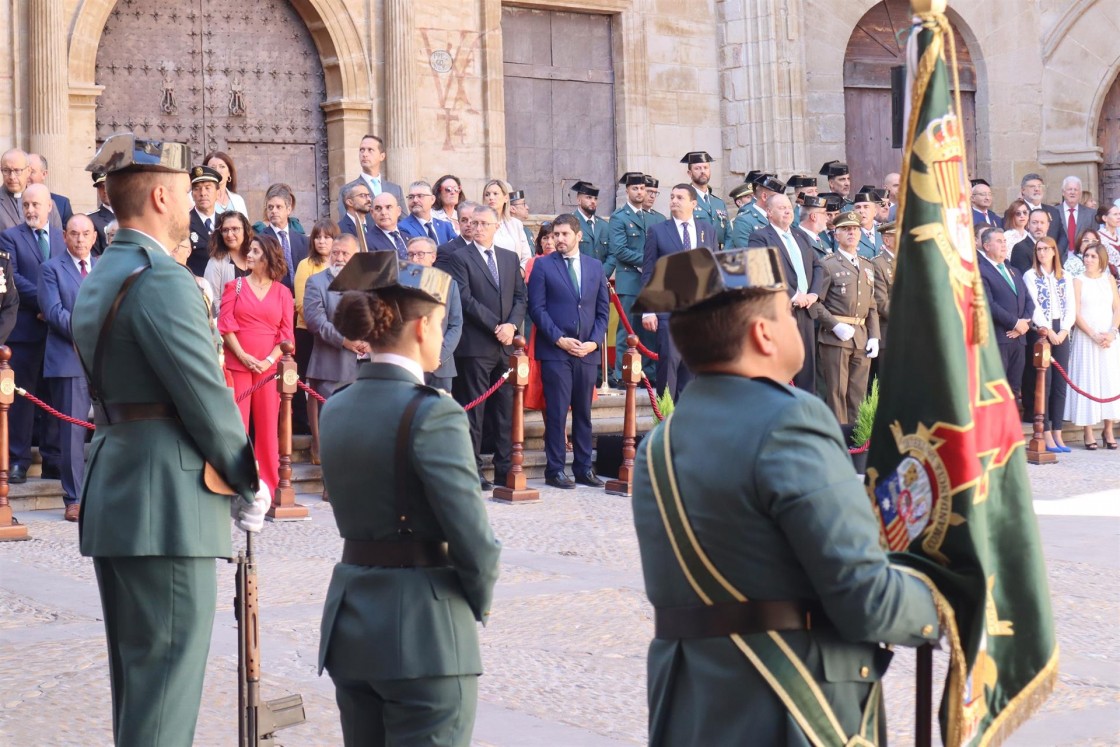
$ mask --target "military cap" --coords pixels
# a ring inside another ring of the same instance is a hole
[[[679,163],[691,165],[698,163],[709,163],[714,160],[707,152],[703,151],[686,153]]]
[[[766,178],[776,178],[775,174],[769,172],[757,171],[752,171],[753,176],[748,180],[752,185],[757,186],[761,184]]]
[[[864,185],[856,192],[862,193],[866,193],[870,194],[875,192],[877,188],[873,185]]]
[[[980,185],[986,186],[990,188],[991,186],[989,182],[982,178],[976,178],[969,180],[972,187],[982,186]]]
[[[881,201],[874,193],[874,191],[860,191],[853,197],[853,205],[856,205],[866,203],[876,203]]]
[[[828,178],[833,178],[849,174],[848,164],[835,160],[824,163],[819,172],[819,174]]]
[[[860,217],[853,211],[848,211],[840,214],[833,224],[833,228],[852,227],[861,227]]]
[[[522,201],[526,199],[525,192],[522,190],[514,190],[509,193],[509,202],[511,203],[519,201]]]
[[[759,292],[779,292],[787,289],[777,247],[763,247],[713,252],[706,247],[662,256],[655,265],[652,278],[635,301],[634,311],[653,313],[678,312],[697,307],[702,304],[715,304],[749,296]]]
[[[645,181],[645,186],[648,188],[652,188],[656,189],[659,188],[659,180],[654,177],[650,175],[646,174],[644,177]]]
[[[754,183],[756,188],[763,188],[778,194],[783,194],[788,186],[773,175],[768,174],[760,176]]]
[[[766,172],[758,170],[751,170],[746,174],[745,179],[745,183],[753,185],[755,179]]]
[[[592,184],[582,180],[576,182],[568,188],[571,191],[575,191],[577,194],[597,197],[599,193],[599,189]]]
[[[839,211],[843,204],[844,199],[840,194],[832,192],[827,192],[821,193],[818,196],[826,201],[826,211],[833,212]]]
[[[804,195],[803,193],[799,196],[802,201],[802,207],[807,208],[828,208],[828,200],[821,196]]]
[[[754,188],[752,184],[748,183],[744,183],[735,187],[729,192],[729,196],[733,201],[745,196],[753,195]]]
[[[818,186],[818,181],[815,176],[805,175],[792,175],[786,182],[788,188],[799,190],[808,187],[814,187]]]
[[[896,225],[894,221],[890,221],[880,224],[876,229],[879,233],[884,234],[896,234]]]
[[[399,293],[442,304],[446,303],[452,278],[445,271],[399,260],[394,251],[373,251],[355,254],[331,284],[328,290],[342,292],[349,291],[376,292],[390,295]]]
[[[222,176],[217,170],[205,165],[195,165],[190,172],[190,177],[192,186],[199,183],[211,182],[215,184],[221,184],[223,180]]]
[[[191,153],[187,144],[142,139],[138,138],[132,133],[125,132],[111,135],[107,138],[86,168],[90,172],[108,174],[119,171],[141,171],[186,172],[191,161]]]
[[[645,175],[640,172],[625,172],[620,178],[618,183],[626,187],[638,185],[645,186]]]
[[[95,187],[103,184],[106,180],[106,173],[99,171],[92,173],[92,183]]]

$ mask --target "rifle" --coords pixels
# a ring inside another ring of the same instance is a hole
[[[237,563],[234,611],[238,624],[238,707],[239,747],[282,747],[275,739],[273,732],[305,722],[306,718],[301,695],[297,694],[262,703],[260,693],[259,611],[257,592],[257,575],[252,546],[252,533],[246,532],[245,550],[230,562]]]

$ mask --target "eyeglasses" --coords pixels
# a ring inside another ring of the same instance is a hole
[[[435,197],[431,194],[418,193],[414,193],[407,195],[407,199],[411,200],[415,199],[419,199],[429,197]]]
[[[409,251],[406,255],[408,259],[419,259],[429,255],[434,255],[436,252],[428,250],[423,251]]]
[[[6,168],[0,169],[0,173],[4,176],[11,176],[15,175],[20,174],[29,169],[29,165],[21,168]]]
[[[1018,210],[1013,213],[1016,215],[1029,215],[1029,211],[1025,210]]]
[[[229,227],[224,227],[220,229],[220,233],[227,234],[242,233],[244,229],[240,226],[233,226]]]

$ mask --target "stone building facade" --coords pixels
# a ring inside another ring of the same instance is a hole
[[[52,190],[72,195],[78,207],[93,208],[93,194],[82,168],[106,133],[128,127],[155,138],[190,140],[196,151],[227,150],[242,168],[240,191],[255,207],[269,182],[283,180],[296,185],[303,219],[326,212],[337,188],[358,173],[357,144],[366,131],[382,135],[388,144],[387,176],[397,182],[457,173],[473,198],[489,176],[504,176],[527,190],[534,212],[556,212],[571,204],[567,184],[588,177],[604,187],[625,170],[645,170],[671,185],[685,176],[679,159],[686,150],[706,150],[716,157],[712,186],[723,195],[750,169],[815,173],[823,161],[847,158],[858,179],[878,179],[897,168],[900,152],[889,147],[889,68],[902,60],[906,0],[704,0],[689,4],[659,0],[249,0],[230,4],[210,0],[13,0],[0,8],[8,49],[0,65],[0,145],[24,147],[49,157]],[[1049,197],[1057,200],[1061,177],[1075,173],[1093,193],[1120,198],[1120,4],[1112,0],[1029,0],[1017,3],[956,2],[949,10],[957,34],[973,173],[992,181],[1000,205],[1015,195],[1022,174],[1038,170],[1047,177]]]

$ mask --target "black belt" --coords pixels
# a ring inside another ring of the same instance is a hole
[[[382,541],[345,539],[341,563],[373,567],[403,568],[410,567],[436,567],[450,565],[446,543],[434,541]]]
[[[174,405],[170,403],[94,403],[95,424],[101,426],[133,421],[164,419],[178,419],[178,414]]]
[[[724,637],[736,634],[750,634],[772,631],[808,630],[830,624],[822,608],[817,603],[782,600],[777,601],[757,600],[738,603],[726,603],[664,608],[655,608],[655,637],[663,639],[680,639]]]

